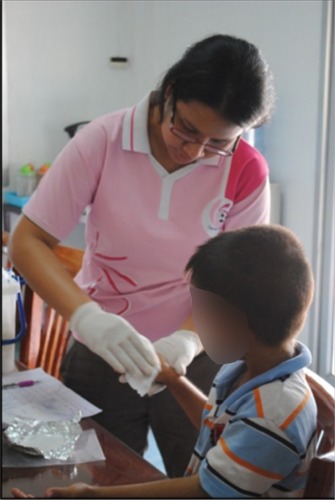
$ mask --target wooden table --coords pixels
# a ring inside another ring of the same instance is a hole
[[[1,499],[12,498],[11,487],[17,487],[42,499],[45,491],[49,486],[66,486],[76,482],[83,482],[98,485],[117,485],[153,481],[166,478],[167,477],[98,424],[93,420],[88,418],[82,420],[81,425],[83,429],[95,429],[98,439],[107,460],[103,461],[72,465],[64,465],[29,468],[2,468],[2,492]]]

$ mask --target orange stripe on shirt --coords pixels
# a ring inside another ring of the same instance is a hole
[[[253,390],[255,401],[255,402],[257,413],[260,418],[264,418],[264,412],[261,397],[260,390],[257,388]]]
[[[209,418],[205,418],[204,423],[205,425],[211,429],[213,428],[215,424],[214,425],[214,421]]]
[[[305,395],[302,401],[301,402],[295,409],[286,419],[280,426],[282,430],[286,429],[290,424],[302,410],[305,406],[311,395],[311,392],[308,390]]]
[[[210,411],[213,407],[213,405],[211,405],[208,403],[206,403],[204,409],[205,407],[205,409]]]
[[[257,466],[239,457],[230,450],[227,445],[224,438],[220,437],[219,441],[224,451],[228,457],[239,465],[253,472],[266,477],[277,480],[282,480],[285,476],[272,472],[268,471]]]

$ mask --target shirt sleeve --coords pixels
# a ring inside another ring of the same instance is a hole
[[[266,224],[270,222],[270,211],[271,203],[270,186],[268,178],[266,178],[261,185],[244,199],[234,204],[229,213],[225,223],[224,230],[231,230],[238,229],[245,226],[259,224]]]
[[[235,201],[228,214],[223,230],[234,230],[248,225],[263,224],[269,223],[271,203],[270,196],[269,171],[268,165],[266,160],[260,152],[245,141],[241,140],[236,152],[232,158],[231,170],[226,190],[226,198]]]
[[[48,172],[41,181],[37,189],[23,209],[23,213],[31,220],[47,232],[59,240],[64,239],[76,226],[85,208],[92,204],[104,163],[104,158],[107,145],[106,132],[98,123],[92,122],[87,125],[71,140],[56,158]]]
[[[216,445],[208,451],[206,458],[202,461],[199,473],[202,488],[213,498],[254,498],[266,493],[272,485],[281,481],[291,473],[300,463],[299,454],[292,443],[281,429],[274,422],[261,418],[242,418],[230,423],[224,430]]]

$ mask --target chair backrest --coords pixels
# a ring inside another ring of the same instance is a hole
[[[65,353],[69,337],[68,322],[51,307],[45,303],[43,299],[26,284],[23,287],[23,300],[27,323],[27,330],[21,342],[19,356],[19,361],[30,369],[38,367],[42,367],[46,372],[59,379],[60,377],[60,366]],[[80,269],[82,264],[83,250],[66,246],[60,244],[55,247],[54,251],[72,277],[74,277]],[[8,235],[3,233],[2,238],[3,246],[8,243]]]
[[[313,458],[309,469],[307,482],[304,493],[304,498],[334,498],[334,472],[335,450],[335,430],[334,426],[335,408],[334,388],[325,380],[310,369],[305,369],[306,377],[314,396],[317,407],[317,425],[318,441],[316,457]]]

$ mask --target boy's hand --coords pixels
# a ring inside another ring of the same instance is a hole
[[[53,487],[48,489],[45,494],[45,498],[93,498],[92,492],[92,488],[88,484],[84,483],[75,483],[71,485],[66,487]],[[32,495],[24,492],[18,488],[12,488],[12,493],[14,498],[36,498]]]
[[[85,483],[75,483],[66,487],[55,487],[49,488],[46,492],[46,498],[67,498],[65,499],[74,498],[94,498],[94,494],[91,486]]]
[[[33,495],[29,494],[24,492],[18,488],[12,488],[11,492],[12,492],[14,498],[34,498]]]

